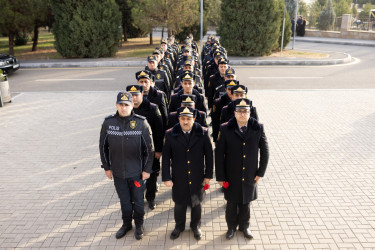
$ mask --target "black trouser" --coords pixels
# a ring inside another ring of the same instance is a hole
[[[249,227],[250,217],[250,203],[245,204],[228,201],[227,200],[227,204],[225,214],[228,229],[236,229],[238,224],[240,230],[246,229]]]
[[[138,227],[143,225],[145,211],[144,213],[144,201],[143,197],[145,186],[144,181],[140,178],[132,178],[122,179],[114,176],[114,184],[118,195],[120,199],[122,213],[123,225],[130,226],[132,222],[132,218],[134,218],[135,225]],[[142,186],[136,187],[134,182],[136,181]]]
[[[174,212],[174,216],[176,225],[175,227],[181,231],[185,230],[186,217],[186,213],[188,205],[186,204],[181,204],[175,203]],[[200,227],[201,221],[201,216],[202,208],[200,202],[199,204],[194,206],[193,208],[191,205],[191,218],[190,227],[193,229]]]
[[[157,177],[159,176],[160,166],[160,159],[158,159],[154,158],[153,165],[153,171],[150,175],[149,179],[147,179],[146,184],[146,192],[145,196],[147,201],[151,201],[155,200],[157,187]]]

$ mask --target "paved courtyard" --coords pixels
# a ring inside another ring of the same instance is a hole
[[[146,208],[145,237],[140,241],[134,240],[134,229],[121,239],[115,240],[115,233],[121,225],[120,205],[112,181],[108,180],[100,166],[100,159],[98,150],[99,130],[104,117],[114,112],[116,92],[48,92],[20,93],[12,103],[0,109],[0,248],[18,248],[135,249],[375,249],[375,90],[316,90],[294,91],[259,90],[250,92],[249,96],[258,110],[260,119],[264,124],[270,147],[270,162],[265,176],[260,183],[258,200],[251,204],[251,227],[256,239],[248,241],[238,231],[232,241],[225,238],[226,226],[224,213],[225,201],[217,183],[213,181],[203,205],[202,238],[198,243],[188,227],[177,240],[170,240],[169,236],[174,227],[173,208],[170,189],[162,185],[156,199],[157,207],[153,212]]]

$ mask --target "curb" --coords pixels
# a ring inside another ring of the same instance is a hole
[[[39,62],[22,63],[19,65],[23,68],[77,68],[106,67],[143,67],[148,64],[144,61],[97,61],[85,62],[79,61],[75,62],[70,61],[66,62]],[[314,60],[305,60],[289,59],[281,60],[280,59],[274,60],[261,60],[257,59],[249,60],[235,60],[237,59],[230,60],[230,64],[234,66],[249,65],[312,65],[310,66],[319,65],[332,65],[349,63],[352,59],[351,55],[345,53],[341,53],[344,55],[343,58],[336,59]]]
[[[366,43],[343,41],[339,41],[335,40],[335,41],[324,40],[306,39],[296,39],[296,41],[301,42],[321,43],[330,44],[346,45],[359,46],[375,47],[375,43]]]

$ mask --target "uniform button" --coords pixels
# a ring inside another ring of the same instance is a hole
[[[190,161],[187,161],[188,164],[190,164]]]
[[[189,174],[192,172],[188,171],[188,175]]]
[[[245,144],[247,143],[243,143],[243,146],[247,145]]]
[[[246,158],[246,155],[243,155],[243,158]]]
[[[191,182],[188,183],[191,184]]]
[[[245,167],[243,167],[243,170],[245,170]]]
[[[241,180],[244,181],[244,178]]]
[[[189,150],[188,148],[187,152],[191,151]]]

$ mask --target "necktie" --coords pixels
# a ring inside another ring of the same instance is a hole
[[[189,133],[185,132],[183,132],[185,138],[187,143],[189,143]]]
[[[246,134],[247,128],[246,126],[242,126],[241,128],[243,136],[244,135]]]

